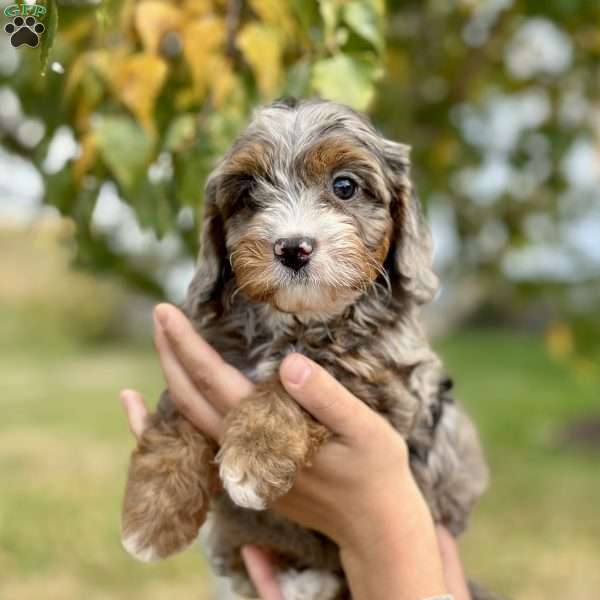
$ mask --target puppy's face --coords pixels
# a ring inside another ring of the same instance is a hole
[[[207,189],[208,220],[220,220],[221,248],[215,251],[227,254],[238,291],[254,301],[268,303],[281,312],[299,314],[330,315],[339,313],[379,277],[389,278],[385,265],[393,240],[399,235],[398,222],[409,207],[402,205],[410,200],[410,185],[407,174],[407,148],[382,139],[364,118],[345,107],[328,102],[310,102],[295,107],[279,104],[261,110],[210,178]]]

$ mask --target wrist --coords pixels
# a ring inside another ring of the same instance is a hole
[[[412,477],[411,482],[401,493],[381,495],[372,503],[372,509],[364,512],[364,516],[347,529],[340,544],[340,558],[355,600],[375,600],[393,597],[398,600],[418,600],[447,594],[439,550],[437,543],[433,521],[428,508]]]
[[[372,485],[362,493],[354,495],[351,503],[343,514],[345,523],[338,528],[339,534],[333,538],[340,548],[351,554],[355,554],[374,544],[378,539],[383,541],[391,536],[401,538],[416,533],[422,525],[429,526],[432,522],[429,510],[408,467],[406,474],[401,474],[392,481],[386,480],[379,485]]]

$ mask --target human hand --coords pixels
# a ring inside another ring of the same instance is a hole
[[[320,367],[297,353],[286,357],[281,366],[280,377],[289,394],[336,435],[314,457],[312,466],[299,474],[292,490],[271,507],[289,518],[329,536],[340,546],[342,560],[355,597],[377,598],[373,584],[390,594],[390,576],[404,582],[394,597],[407,599],[430,596],[445,590],[432,519],[410,473],[406,445],[389,424],[346,390]],[[241,373],[229,365],[195,332],[187,319],[173,306],[160,305],[155,312],[155,341],[162,369],[172,398],[182,413],[205,434],[218,440],[221,434],[223,416],[252,391],[252,383]],[[143,400],[134,392],[123,392],[123,399],[134,434],[143,430],[144,413]],[[366,580],[362,574],[370,572]]]
[[[283,600],[276,573],[276,568],[270,554],[260,547],[247,545],[242,550],[242,556],[247,570],[261,599],[266,600]],[[447,529],[442,526],[436,526],[436,532],[442,560],[444,574],[448,590],[455,600],[472,600],[468,587],[456,541]]]

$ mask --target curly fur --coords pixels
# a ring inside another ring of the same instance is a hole
[[[130,547],[140,559],[167,556],[184,548],[195,536],[205,517],[209,497],[212,520],[208,544],[215,569],[234,578],[240,591],[251,593],[239,551],[245,542],[270,547],[285,569],[286,598],[342,598],[348,595],[335,544],[320,534],[300,527],[267,509],[270,502],[290,489],[296,473],[327,438],[329,433],[289,398],[277,380],[277,369],[288,352],[297,351],[318,362],[367,405],[384,416],[408,442],[414,475],[436,519],[457,535],[465,527],[469,511],[486,486],[486,469],[474,427],[450,395],[443,366],[427,341],[420,322],[420,305],[430,301],[438,288],[433,271],[431,241],[409,178],[408,147],[382,138],[365,118],[343,105],[311,100],[297,104],[276,103],[261,110],[207,180],[201,256],[184,308],[197,330],[232,364],[256,382],[256,391],[227,416],[221,449],[216,456],[223,489],[215,490],[214,447],[199,433],[190,431],[166,394],[132,458],[124,505],[123,530]],[[295,273],[273,260],[274,240],[291,235],[311,236],[317,247],[307,267]],[[360,185],[356,197],[344,202],[332,193],[331,182],[339,174],[352,176]]]

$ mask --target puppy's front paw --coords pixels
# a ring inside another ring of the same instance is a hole
[[[261,488],[259,493],[259,481],[248,465],[241,465],[231,456],[224,455],[221,457],[220,472],[220,476],[224,487],[233,501],[239,506],[256,510],[262,510],[266,508],[266,502],[265,491]]]
[[[217,457],[219,464],[219,471],[222,483],[233,502],[241,507],[257,510],[262,510],[267,507],[267,503],[284,494],[289,490],[293,483],[297,468],[296,462],[291,458],[277,452],[276,448],[271,446],[264,438],[256,447],[251,446],[239,445],[230,440],[224,443]]]
[[[283,495],[291,488],[298,470],[308,463],[312,454],[329,435],[326,429],[315,421],[292,400],[280,384],[267,382],[259,386],[252,395],[227,414],[222,445],[217,457],[222,482],[232,500],[241,507],[259,510],[266,508],[268,503]]]

